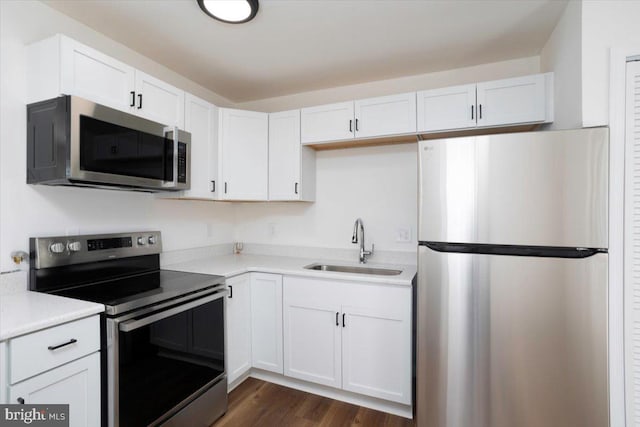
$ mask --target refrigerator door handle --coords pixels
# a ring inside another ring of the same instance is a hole
[[[540,257],[565,258],[586,258],[601,253],[607,253],[608,249],[600,248],[568,247],[542,246],[504,245],[486,244],[453,243],[437,242],[426,242],[420,241],[418,245],[425,246],[438,252],[477,254]]]

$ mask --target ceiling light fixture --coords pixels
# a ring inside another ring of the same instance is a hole
[[[256,15],[259,7],[258,0],[197,0],[197,3],[204,12],[215,19],[227,23],[243,23],[252,20]]]

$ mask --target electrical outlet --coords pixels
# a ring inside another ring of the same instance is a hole
[[[269,223],[268,226],[268,235],[271,237],[275,236],[276,232],[276,224],[274,223]]]
[[[396,239],[395,237],[396,242],[404,243],[408,243],[411,242],[411,228],[408,226],[401,226],[396,228]]]

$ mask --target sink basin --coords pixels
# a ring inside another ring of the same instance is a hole
[[[350,266],[334,265],[313,263],[304,267],[306,269],[321,271],[330,271],[335,272],[354,273],[363,274],[378,275],[393,276],[401,274],[403,272],[400,270],[389,269],[383,268],[374,268],[366,267]]]

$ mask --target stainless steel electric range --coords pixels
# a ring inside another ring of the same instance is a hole
[[[106,308],[102,326],[103,358],[103,424],[114,427],[133,427],[153,425],[180,426],[208,426],[227,411],[227,378],[225,368],[225,309],[224,298],[227,293],[223,277],[160,269],[159,255],[162,249],[161,234],[157,231],[112,234],[30,238],[30,266],[29,289],[104,304]]]

